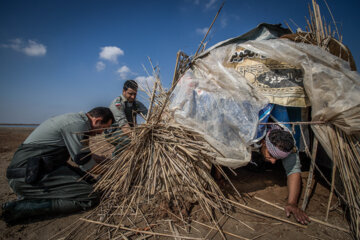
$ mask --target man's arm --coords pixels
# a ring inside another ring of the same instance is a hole
[[[127,124],[128,122],[126,118],[125,111],[124,113],[125,107],[124,102],[121,97],[117,97],[117,98],[113,100],[109,107],[114,116],[115,119],[115,123],[120,127]]]
[[[147,113],[148,115],[148,109],[145,107],[146,106],[139,101],[136,101],[137,107],[137,112],[140,113],[146,117]]]
[[[65,144],[69,152],[70,156],[74,163],[76,163],[80,169],[87,172],[91,169],[96,165],[100,163],[104,160],[104,157],[98,156],[91,153],[89,146],[89,141],[85,134],[85,132],[89,130],[86,123],[81,122],[77,122],[73,123],[70,123],[60,130]]]
[[[96,154],[93,153],[92,156],[91,156],[95,163],[96,164],[92,166],[91,169],[87,170],[87,172],[93,174],[97,175],[102,173],[108,168],[105,163],[111,159],[104,157],[106,156],[100,156]]]
[[[306,213],[299,208],[297,203],[300,192],[301,176],[299,172],[298,173],[294,173],[287,176],[288,197],[288,201],[285,207],[285,211],[287,216],[290,217],[291,213],[293,214],[297,221],[303,224],[307,224],[310,220]]]
[[[297,204],[300,193],[301,179],[301,168],[300,159],[297,152],[291,154],[286,158],[282,162],[286,172],[287,176],[288,198],[288,202],[285,207],[285,212],[288,217],[293,214],[298,222],[305,224],[310,221],[308,217],[305,212],[298,208],[298,204]]]
[[[125,125],[121,126],[121,131],[122,129],[123,133],[127,134],[130,138],[131,136],[130,135],[131,129],[129,124],[127,122]]]

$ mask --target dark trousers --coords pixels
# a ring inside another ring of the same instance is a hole
[[[72,203],[73,204],[80,207],[85,210],[94,206],[97,204],[99,196],[95,193],[93,193],[93,186],[84,180],[80,180],[81,176],[67,166],[63,166],[45,175],[37,182],[33,184],[29,184],[25,183],[24,178],[9,179],[9,184],[13,191],[17,194],[20,199],[62,199],[56,201],[58,206],[63,202],[67,205]]]

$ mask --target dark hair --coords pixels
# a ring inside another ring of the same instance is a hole
[[[109,108],[105,107],[97,107],[92,109],[87,113],[92,117],[102,117],[101,125],[102,124],[106,124],[111,118],[113,124],[115,121],[113,114]]]
[[[269,134],[269,139],[271,143],[281,150],[285,152],[289,152],[293,149],[295,145],[294,140],[290,132],[284,130],[278,129],[273,129]]]
[[[126,90],[129,88],[132,88],[130,89],[137,90],[138,88],[138,84],[133,80],[128,80],[124,83],[123,90],[127,91]]]

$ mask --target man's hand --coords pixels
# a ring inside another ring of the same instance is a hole
[[[291,214],[293,214],[297,221],[301,223],[302,224],[307,224],[311,221],[310,220],[306,213],[299,208],[294,204],[288,204],[285,206],[285,210],[287,217],[290,217]]]
[[[96,154],[92,154],[92,158],[96,163],[97,164],[88,171],[92,174],[93,174],[97,175],[102,173],[106,170],[106,166],[103,164],[109,159],[104,156],[100,156]]]
[[[124,125],[121,127],[121,129],[123,132],[124,133],[128,135],[130,138],[131,136],[131,128],[129,124],[128,123]]]
[[[285,211],[288,218],[292,214],[293,214],[297,221],[303,224],[307,224],[310,220],[306,213],[297,207],[297,201],[300,193],[300,189],[301,177],[300,173],[293,173],[287,177],[288,193],[288,202],[286,206],[285,207]]]
[[[98,164],[102,163],[106,160],[108,159],[104,156],[100,156],[96,154],[92,154],[92,159]]]

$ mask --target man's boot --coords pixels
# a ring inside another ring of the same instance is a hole
[[[23,200],[8,202],[2,205],[2,217],[5,222],[9,225],[14,225],[26,219],[36,216],[53,216],[56,214],[66,214],[84,210],[87,208],[78,203],[78,202],[70,200],[54,199],[33,199],[31,200]]]

